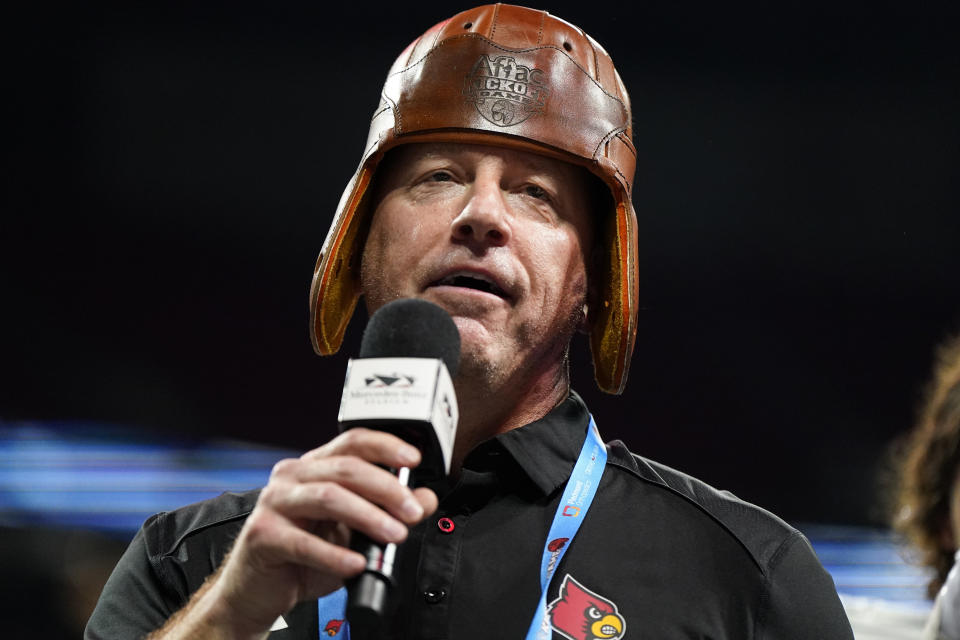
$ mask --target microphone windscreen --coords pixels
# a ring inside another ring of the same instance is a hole
[[[452,377],[456,375],[460,356],[460,338],[458,330],[450,315],[439,306],[421,299],[406,298],[393,301],[380,308],[372,315],[364,332],[359,353],[359,358],[406,357],[439,359],[443,361]]]

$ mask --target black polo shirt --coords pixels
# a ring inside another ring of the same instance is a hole
[[[621,442],[608,443],[608,460],[593,504],[553,576],[548,595],[555,640],[606,638],[770,640],[778,639],[853,639],[853,635],[832,583],[804,536],[773,515],[672,469],[629,453]],[[467,456],[459,481],[453,487],[437,487],[441,500],[438,512],[413,529],[401,552],[397,598],[400,604],[383,637],[429,639],[525,638],[540,595],[539,575],[543,548],[565,483],[583,444],[590,415],[580,398],[574,394],[542,419],[483,443]],[[138,638],[162,625],[219,565],[257,499],[257,492],[230,494],[151,517],[134,539],[106,585],[84,636],[90,639]],[[283,617],[288,628],[271,633],[271,639],[316,639],[329,621],[318,621],[316,602],[302,603]]]

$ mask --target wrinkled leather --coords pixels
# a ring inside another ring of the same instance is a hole
[[[475,7],[436,25],[406,48],[390,69],[372,123],[360,165],[344,192],[316,266],[310,300],[313,345],[318,354],[337,352],[359,296],[359,262],[368,222],[367,189],[383,153],[397,145],[423,141],[472,142],[531,151],[585,167],[603,180],[613,194],[614,210],[598,222],[608,252],[598,308],[589,311],[592,324],[591,341],[596,379],[602,391],[621,393],[626,382],[636,331],[637,299],[636,218],[630,197],[636,160],[628,95],[606,50],[578,28],[543,11],[499,4]]]

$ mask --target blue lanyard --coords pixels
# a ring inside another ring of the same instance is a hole
[[[550,638],[551,630],[546,611],[546,597],[551,578],[579,529],[594,498],[607,458],[606,449],[591,415],[586,437],[578,458],[563,493],[548,534],[544,547],[540,573],[541,595],[526,640],[544,640]],[[333,637],[350,640],[349,625],[345,618],[347,591],[342,588],[318,600],[319,638],[323,640]]]
[[[577,461],[564,490],[545,543],[541,565],[541,595],[526,640],[542,640],[550,638],[552,634],[546,610],[546,597],[552,575],[579,529],[594,498],[607,458],[606,449],[591,415],[586,438]]]
[[[318,599],[319,639],[324,640],[333,637],[343,640],[350,640],[349,624],[346,619],[347,591],[345,587],[341,587],[340,589]]]

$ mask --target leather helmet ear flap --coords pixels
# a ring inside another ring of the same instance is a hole
[[[629,98],[607,52],[580,29],[545,12],[503,4],[475,7],[436,25],[406,48],[393,65],[384,85],[380,103],[372,118],[366,147],[359,168],[346,187],[316,265],[310,299],[312,343],[319,354],[336,353],[360,295],[360,262],[370,216],[370,184],[385,151],[397,145],[431,141],[482,144],[533,152],[584,167],[602,180],[612,195],[612,210],[597,212],[597,225],[607,258],[596,271],[598,299],[591,311],[591,346],[597,383],[604,392],[620,393],[625,386],[636,333],[637,298],[636,219],[630,196],[636,161]]]
[[[602,265],[607,271],[599,278],[601,283],[600,302],[593,318],[590,341],[594,364],[594,375],[600,389],[609,393],[621,393],[626,383],[636,331],[636,312],[626,312],[636,308],[636,290],[637,270],[635,258],[637,252],[635,231],[629,224],[635,224],[635,215],[629,202],[617,202],[617,215],[607,220],[607,258]]]
[[[369,220],[368,212],[373,169],[360,168],[342,196],[337,218],[325,242],[315,267],[310,296],[311,339],[316,352],[321,355],[331,355],[339,350],[348,324],[361,294],[360,265],[365,237],[365,227]]]

